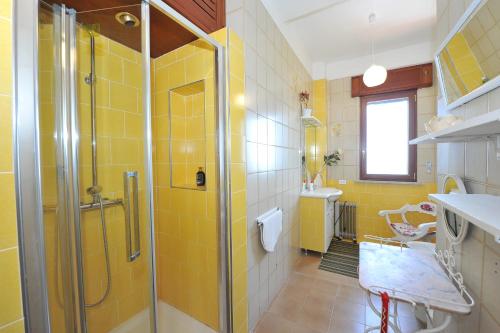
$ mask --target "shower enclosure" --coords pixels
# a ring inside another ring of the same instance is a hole
[[[181,332],[184,327],[198,327],[199,332],[229,332],[231,324],[227,263],[226,204],[227,172],[225,168],[225,109],[224,48],[160,0],[141,1],[137,0],[118,1],[120,6],[106,7],[95,1],[52,1],[18,0],[15,7],[16,59],[16,166],[24,304],[25,324],[29,332]],[[193,36],[191,43],[174,51],[155,45],[161,39],[152,37],[163,25],[150,26],[152,21],[166,20],[177,25]],[[167,62],[174,52],[179,62],[200,57],[204,63],[199,72],[184,75],[184,79],[175,80],[176,68]],[[206,185],[177,188],[172,179],[175,170],[182,170],[182,184],[193,183],[193,170],[206,174]],[[166,197],[176,196],[179,206],[174,215],[167,207]],[[195,265],[186,265],[182,260],[187,253],[199,258]],[[196,138],[189,138],[187,125],[199,124]],[[190,200],[205,201],[201,209],[192,209]],[[177,121],[185,118],[184,130],[180,132]],[[162,174],[170,173],[170,183],[162,181]],[[188,228],[199,228],[194,239]],[[170,231],[181,223],[178,236]],[[193,149],[204,154],[190,153]]]

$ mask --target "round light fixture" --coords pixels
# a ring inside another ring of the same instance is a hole
[[[115,19],[121,24],[127,27],[135,27],[139,26],[140,22],[140,20],[134,15],[130,13],[126,12],[120,12],[115,15]]]
[[[371,53],[372,65],[364,72],[363,79],[364,84],[368,87],[374,87],[382,84],[386,81],[387,77],[387,71],[385,67],[378,65],[373,64],[374,54],[374,39],[372,34],[371,39]],[[369,25],[371,25],[370,33],[373,34],[375,29],[374,25],[376,21],[376,15],[373,11],[368,17]]]
[[[383,66],[372,64],[365,72],[363,76],[363,80],[364,84],[368,87],[374,87],[382,84],[386,81],[387,77],[387,70]]]

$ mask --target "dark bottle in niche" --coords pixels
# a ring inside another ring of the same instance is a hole
[[[206,177],[202,167],[199,167],[199,169],[197,173],[196,174],[196,185],[199,186],[204,186],[205,184]]]

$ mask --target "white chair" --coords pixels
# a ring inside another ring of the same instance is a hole
[[[406,217],[406,212],[414,212],[436,216],[437,212],[437,206],[430,202],[422,202],[416,205],[411,205],[407,204],[396,210],[383,210],[378,212],[379,216],[385,217],[388,226],[393,231],[396,236],[391,239],[408,243],[422,238],[429,234],[429,229],[436,226],[436,222],[423,223],[416,227],[409,223]],[[402,223],[395,223],[391,221],[390,216],[396,214],[401,214]]]

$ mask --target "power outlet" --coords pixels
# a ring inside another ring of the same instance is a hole
[[[431,174],[432,172],[432,161],[426,161],[426,170],[427,174]]]
[[[339,180],[339,184],[342,185],[346,185],[347,183],[348,182],[344,179],[340,179],[342,180]]]
[[[498,135],[497,138],[496,149],[497,149],[496,151],[496,155],[497,161],[500,161],[500,135]]]

